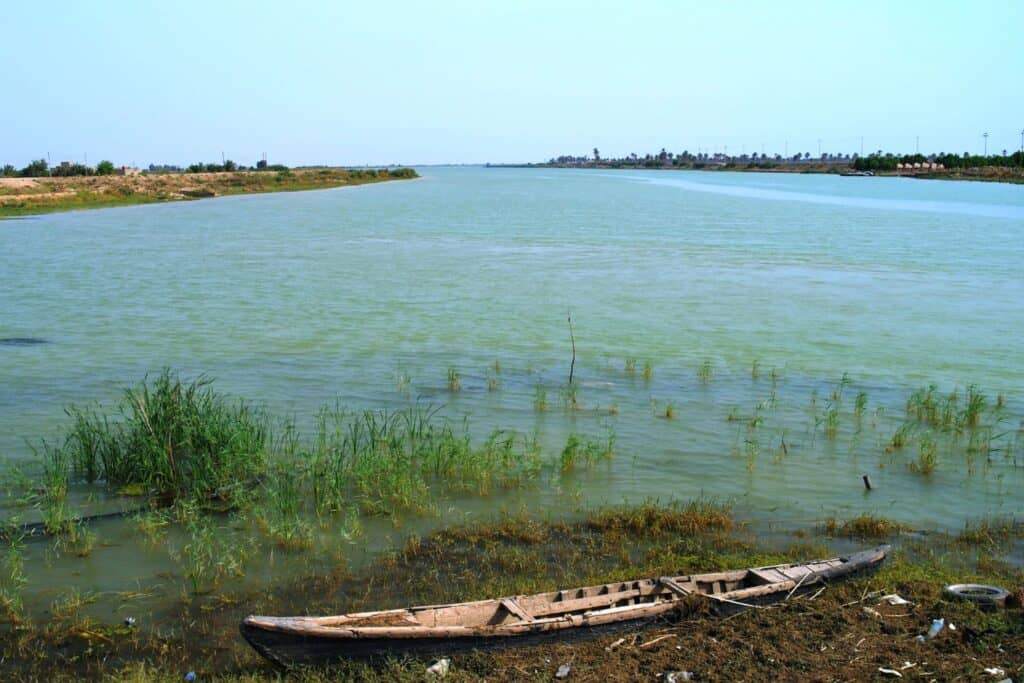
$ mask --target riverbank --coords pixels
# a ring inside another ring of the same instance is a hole
[[[518,164],[489,164],[489,168],[576,168],[608,170],[713,171],[756,173],[817,174],[863,176],[849,164],[829,162],[770,162],[746,163],[709,161],[677,165],[652,165],[638,164],[634,165],[589,163],[562,164],[558,163]],[[1024,169],[1008,167],[980,167],[942,171],[875,171],[871,175],[878,177],[897,177],[939,180],[951,180],[1024,184]]]
[[[772,544],[732,517],[728,507],[709,500],[683,503],[602,509],[568,523],[514,513],[494,521],[440,529],[424,538],[414,537],[355,572],[340,559],[332,571],[286,573],[259,591],[239,589],[232,581],[215,590],[180,595],[169,609],[154,612],[143,589],[119,593],[116,626],[90,615],[89,607],[99,596],[72,590],[56,597],[46,619],[10,621],[0,633],[7,676],[13,680],[179,680],[191,671],[203,679],[254,681],[275,675],[275,670],[243,642],[236,627],[245,614],[326,614],[512,595],[643,577],[741,568],[831,556],[840,548],[867,547],[888,540],[896,547],[879,572],[828,586],[771,607],[743,612],[724,620],[716,616],[708,603],[695,601],[666,621],[594,639],[452,657],[449,680],[550,680],[560,665],[570,666],[570,681],[656,680],[671,671],[690,671],[701,681],[774,680],[875,680],[879,667],[904,671],[904,676],[943,680],[988,678],[983,669],[997,667],[1016,680],[1024,670],[1024,571],[1004,561],[1022,535],[1021,527],[992,525],[957,535],[915,535],[877,518],[798,530]],[[342,666],[338,671],[315,670],[291,672],[292,680],[422,680],[428,662],[404,660]],[[1013,592],[1006,608],[994,609],[943,599],[942,587],[955,581],[997,584]],[[937,617],[948,625],[934,639],[917,642]],[[877,597],[896,593],[910,602],[893,606]]]
[[[415,178],[419,175],[412,169],[361,169],[318,168],[278,171],[251,171],[208,173],[174,173],[130,175],[22,178],[0,178],[0,219],[64,211],[197,199],[230,195],[313,190]]]

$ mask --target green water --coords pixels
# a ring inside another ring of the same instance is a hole
[[[746,518],[796,524],[866,512],[894,517],[918,527],[959,528],[967,518],[1022,513],[1024,382],[1024,186],[805,175],[457,168],[428,168],[420,180],[337,190],[242,197],[62,214],[0,223],[0,338],[39,338],[44,344],[0,343],[0,454],[16,461],[32,461],[32,447],[61,433],[65,404],[115,400],[122,388],[169,365],[188,377],[207,373],[221,391],[249,398],[308,429],[315,409],[328,402],[359,409],[431,403],[481,437],[496,427],[537,434],[554,458],[570,432],[616,436],[616,457],[608,464],[528,490],[446,501],[439,517],[409,524],[412,529],[518,507],[568,514],[586,505],[706,495],[731,500]],[[885,452],[911,392],[932,382],[944,393],[976,383],[992,408],[1001,393],[1006,405],[983,418],[993,445],[972,455],[940,439],[936,471],[927,477],[910,470],[918,447]],[[131,532],[108,525],[100,535],[113,545],[76,564],[84,585],[110,588],[127,576],[156,574],[168,553],[147,554],[131,544]],[[565,409],[558,397],[571,363],[567,313],[574,322],[580,409]],[[823,417],[844,374],[835,436],[825,435]],[[41,560],[35,570],[59,585],[68,569]],[[456,394],[446,389],[446,369],[458,367],[464,387]],[[131,551],[131,570],[109,572],[110,558]],[[534,410],[536,385],[547,387],[548,411]],[[369,521],[374,540],[393,533],[386,522]],[[869,401],[860,419],[854,416],[854,397],[863,391]],[[863,473],[875,484],[870,494],[861,483]]]

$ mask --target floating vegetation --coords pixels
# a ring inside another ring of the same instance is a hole
[[[624,371],[628,374],[635,374],[637,362],[635,358],[627,358],[625,361]]]
[[[676,415],[676,405],[670,401],[666,403],[664,414],[665,419],[673,419]]]
[[[648,382],[652,379],[653,375],[653,366],[650,360],[645,361],[643,369],[643,379]]]

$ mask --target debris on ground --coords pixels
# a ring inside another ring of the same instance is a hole
[[[885,602],[892,606],[910,605],[914,604],[910,601],[897,594],[890,594],[879,597],[879,602]]]
[[[904,676],[901,672],[894,669],[879,667],[878,672],[884,675],[897,678],[901,678]]]
[[[685,681],[694,681],[694,673],[690,671],[674,671],[666,674],[665,680],[669,683],[681,683]]]
[[[571,668],[569,664],[564,664],[559,666],[555,675],[556,678],[561,679],[567,678],[570,674]]]
[[[444,677],[449,672],[450,666],[450,659],[444,658],[436,662],[426,669],[426,673],[442,677]]]

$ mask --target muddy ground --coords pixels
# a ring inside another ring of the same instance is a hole
[[[826,556],[831,539],[823,528],[797,533],[788,548],[763,548],[752,532],[713,507],[660,508],[648,507],[601,512],[574,524],[515,517],[493,524],[444,530],[389,553],[364,570],[354,573],[340,566],[330,575],[295,577],[254,594],[235,594],[228,589],[183,599],[149,624],[143,616],[135,626],[105,626],[72,613],[9,625],[3,637],[5,676],[10,680],[179,680],[192,670],[199,680],[252,681],[285,677],[290,680],[434,680],[425,671],[430,662],[395,661],[281,673],[258,657],[238,635],[237,622],[247,614],[323,614],[523,593],[636,577],[761,565]],[[446,681],[554,680],[559,666],[569,665],[568,681],[664,681],[671,672],[688,671],[698,681],[858,681],[899,679],[879,669],[895,670],[906,680],[949,681],[1024,680],[1024,574],[1019,565],[998,558],[1020,544],[1003,536],[981,545],[953,537],[894,535],[895,552],[878,572],[808,593],[777,605],[720,618],[700,599],[673,620],[587,641],[453,657]],[[995,583],[1017,591],[1008,608],[984,609],[972,603],[944,601],[941,587],[952,581]],[[939,616],[949,624],[933,640],[916,641]],[[890,606],[877,596],[897,593],[913,604]],[[857,545],[872,546],[880,538],[856,538]],[[1005,675],[986,674],[986,668],[1003,670]]]

